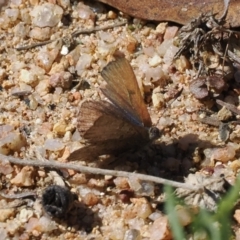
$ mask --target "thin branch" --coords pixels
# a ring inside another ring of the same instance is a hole
[[[111,25],[103,26],[97,26],[90,29],[81,29],[77,30],[70,35],[73,37],[75,37],[80,34],[88,34],[98,31],[102,30],[106,30],[121,26],[125,25],[128,22],[126,21],[120,21],[122,22],[118,22]]]
[[[37,193],[32,191],[28,192],[17,193],[13,194],[7,194],[3,191],[0,191],[0,195],[2,198],[13,199],[27,198],[32,197],[36,197]]]
[[[14,164],[28,166],[41,167],[59,169],[71,169],[76,171],[79,172],[90,174],[108,175],[120,177],[127,177],[138,178],[139,180],[153,182],[155,183],[169,185],[178,188],[182,188],[191,190],[196,191],[196,186],[194,186],[184,183],[182,183],[161,178],[137,173],[133,173],[122,171],[103,169],[84,166],[80,165],[81,164],[67,163],[58,163],[60,162],[45,160],[47,161],[31,160],[27,160],[4,155],[0,153],[0,161],[7,161]]]
[[[225,102],[221,100],[218,99],[216,100],[217,104],[218,104],[222,106],[224,106],[229,110],[233,112],[234,114],[239,115],[240,115],[240,111],[235,105],[228,103]]]
[[[81,29],[74,31],[71,35],[72,38],[77,36],[81,34],[89,34],[97,31],[110,29],[124,25],[128,22],[126,21],[122,21],[110,25],[104,26],[98,26],[88,29]],[[43,42],[35,43],[31,45],[21,46],[14,48],[17,50],[26,50],[31,49],[36,47],[45,45],[51,43],[55,41],[62,40],[63,37],[52,40],[45,41]]]

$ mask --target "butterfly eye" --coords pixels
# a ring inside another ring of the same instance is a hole
[[[148,134],[149,132],[149,138],[152,142],[153,141],[159,138],[161,134],[160,130],[158,128],[154,127],[150,127],[149,130]]]

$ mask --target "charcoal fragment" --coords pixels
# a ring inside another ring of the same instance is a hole
[[[70,192],[70,190],[64,187],[62,187],[57,185],[53,185],[48,187],[44,190],[44,191],[42,195],[42,204],[44,209],[49,216],[56,218],[62,218],[70,209],[75,198],[74,194]]]

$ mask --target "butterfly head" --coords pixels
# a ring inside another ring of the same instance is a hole
[[[148,131],[149,135],[149,139],[152,141],[156,140],[157,139],[161,136],[161,132],[160,131],[157,127],[150,127]]]

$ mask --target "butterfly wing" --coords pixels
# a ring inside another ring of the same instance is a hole
[[[135,125],[130,121],[124,117],[118,108],[108,102],[104,101],[99,102],[95,101],[86,101],[81,104],[78,120],[78,125],[77,127],[81,136],[88,141],[89,145],[75,151],[69,156],[68,160],[85,159],[93,159],[100,155],[107,154],[117,154],[132,148],[138,147],[145,144],[149,141],[149,136],[147,128]]]
[[[111,140],[115,139],[119,140],[122,139],[126,139],[133,136],[137,138],[148,138],[148,131],[146,128],[137,126],[133,124],[124,117],[118,108],[106,101],[86,101],[82,103],[78,119],[78,128],[80,135],[91,143],[97,142],[101,142],[107,140]]]
[[[150,116],[147,109],[141,94],[135,75],[131,66],[129,62],[124,58],[118,58],[117,60],[110,63],[104,68],[102,72],[102,76],[106,82],[106,87],[102,91],[107,98],[117,107],[121,109],[122,113],[126,115],[127,118],[135,124],[141,126],[149,127],[152,125]]]

